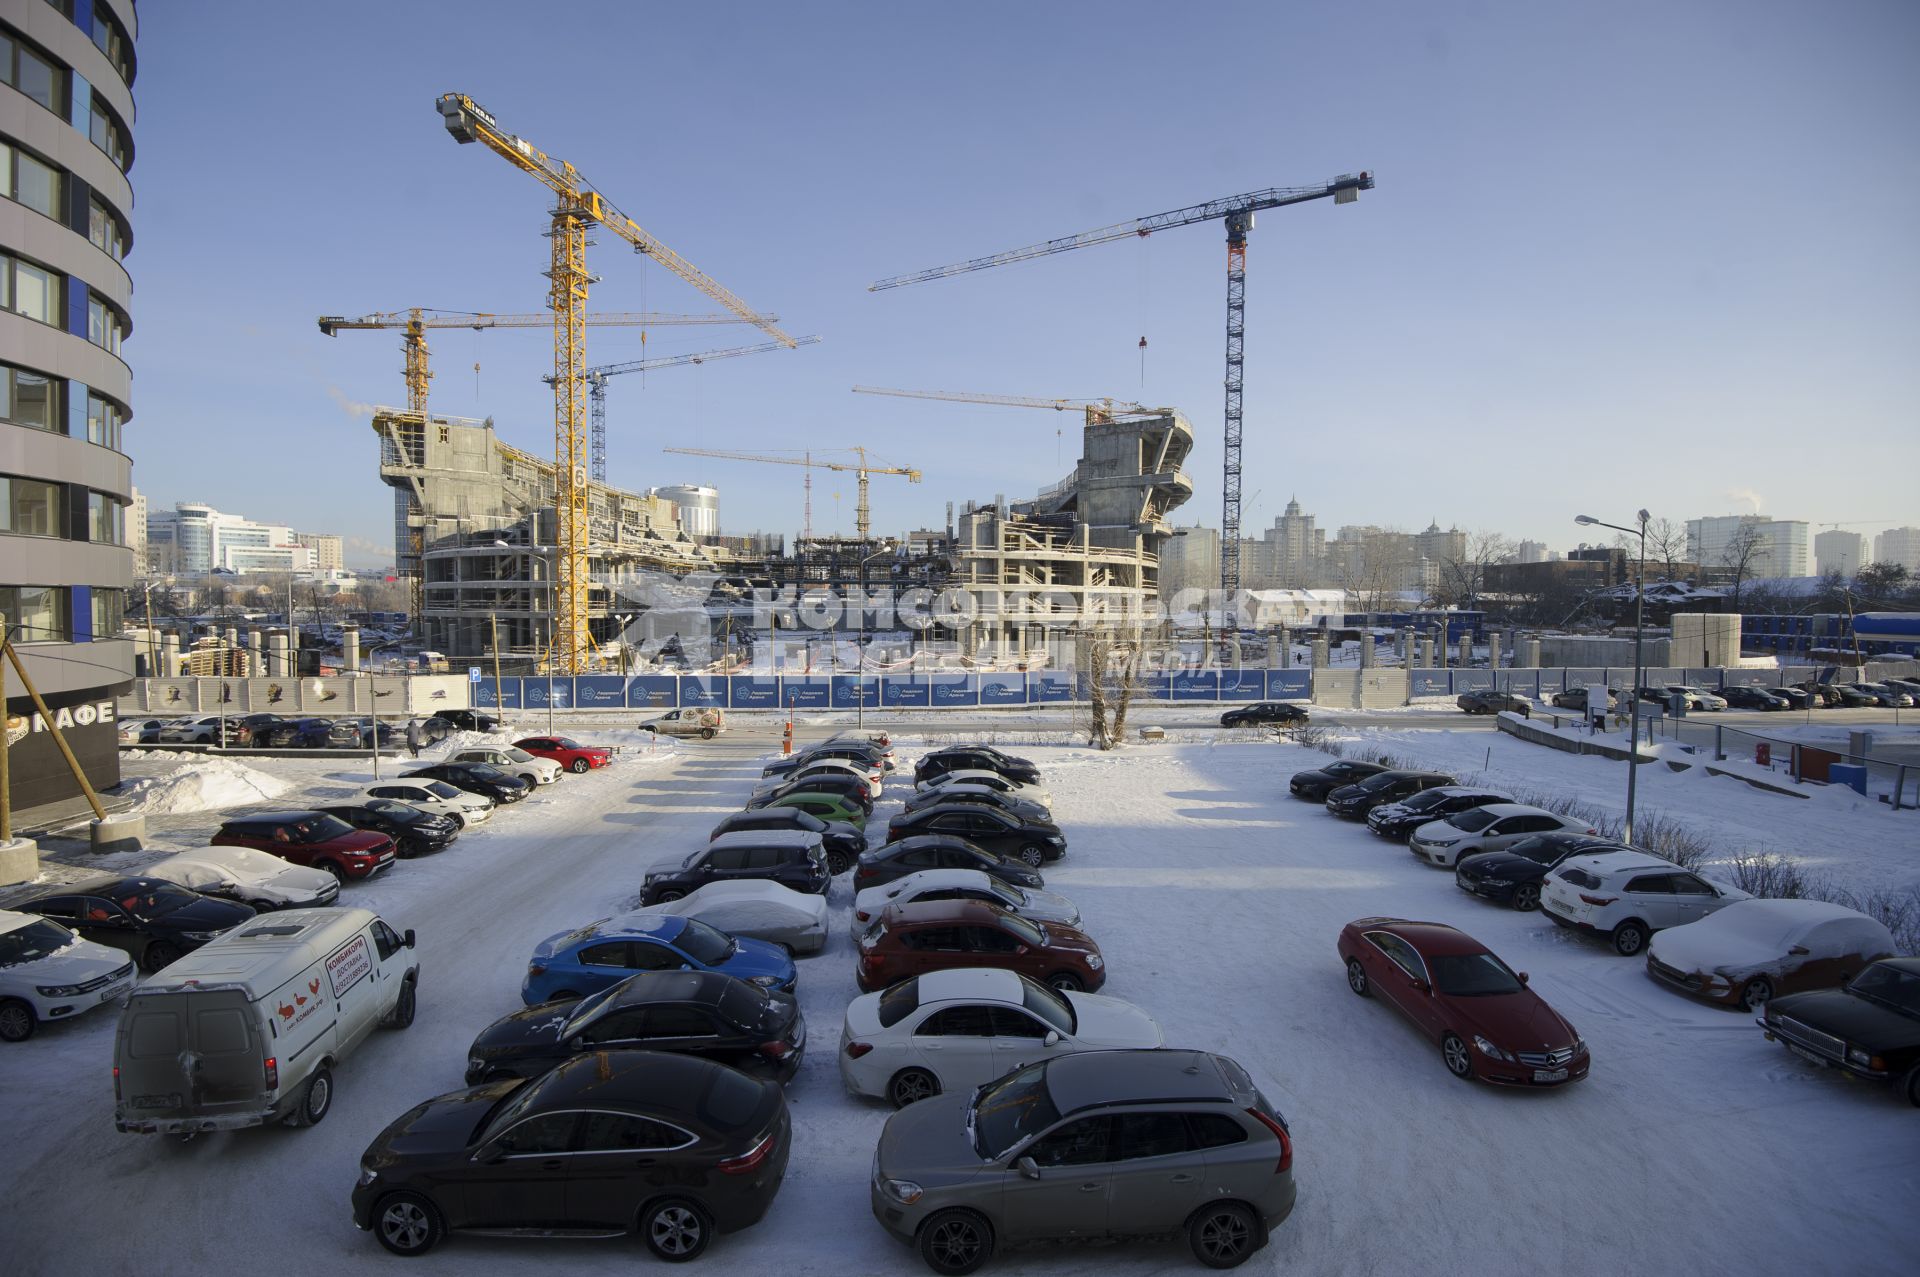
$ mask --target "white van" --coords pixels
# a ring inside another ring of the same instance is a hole
[[[115,1046],[115,1127],[123,1133],[186,1134],[284,1122],[308,1126],[323,1119],[331,1105],[331,1069],[380,1025],[405,1029],[414,1019],[418,965],[413,956],[414,932],[398,933],[368,909],[325,908],[278,911],[231,930],[174,963],[134,990],[121,1016]]]

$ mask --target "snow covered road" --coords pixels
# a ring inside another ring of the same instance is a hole
[[[1285,777],[1326,757],[1294,746],[1229,741],[1131,748],[1116,755],[1034,745],[1073,853],[1048,872],[1048,886],[1075,898],[1112,969],[1108,992],[1159,1017],[1172,1044],[1219,1049],[1252,1068],[1294,1126],[1300,1199],[1293,1217],[1244,1271],[1270,1273],[1898,1273],[1920,1252],[1920,1115],[1886,1091],[1820,1073],[1763,1039],[1748,1017],[1695,1004],[1649,982],[1640,964],[1560,932],[1548,921],[1472,900],[1404,850],[1285,796]],[[319,1128],[255,1130],[182,1142],[118,1135],[111,1126],[111,1011],[47,1030],[0,1053],[9,1142],[0,1155],[9,1271],[31,1274],[274,1271],[625,1272],[652,1263],[638,1242],[545,1242],[458,1238],[408,1265],[351,1228],[346,1201],[364,1144],[411,1103],[459,1085],[471,1036],[518,1003],[519,980],[535,940],[627,906],[652,860],[693,847],[752,788],[760,745],[723,740],[565,780],[436,855],[343,894],[420,933],[420,1017],[406,1033],[380,1033],[338,1071],[335,1109]],[[1373,913],[1451,921],[1492,945],[1581,1030],[1595,1052],[1592,1078],[1560,1093],[1511,1093],[1454,1081],[1426,1041],[1384,1004],[1349,993],[1333,945],[1343,923]],[[845,879],[835,885],[828,949],[801,962],[800,995],[811,1028],[809,1057],[789,1090],[796,1142],[784,1190],[762,1225],[719,1241],[698,1268],[849,1275],[924,1271],[869,1218],[865,1180],[886,1109],[847,1098],[831,1055],[853,987]],[[1043,1248],[1000,1256],[988,1271],[1061,1275],[1201,1271],[1180,1243],[1145,1246]],[[893,780],[879,823],[908,782]]]

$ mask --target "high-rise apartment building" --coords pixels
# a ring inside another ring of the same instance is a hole
[[[135,7],[130,0],[0,0],[0,612],[34,682],[94,787],[105,788],[120,780],[113,697],[133,676],[133,644],[121,637],[123,604],[135,570],[124,527],[133,484],[121,433],[131,414],[131,374],[121,349],[131,330],[131,279],[123,263],[131,245]],[[8,677],[6,711],[12,801],[16,815],[75,796],[79,789],[17,678]]]
[[[1731,567],[1748,529],[1752,529],[1753,552],[1748,558],[1746,574],[1750,577],[1801,577],[1811,575],[1809,524],[1804,521],[1773,520],[1759,515],[1731,515],[1693,519],[1687,522],[1688,558],[1710,573]]]
[[[1814,536],[1814,550],[1817,573],[1822,576],[1836,572],[1850,578],[1862,567],[1866,540],[1861,534],[1839,530],[1828,530]]]
[[[1920,573],[1920,528],[1905,526],[1890,529],[1877,535],[1874,541],[1874,559],[1875,563],[1896,564],[1904,567],[1911,573]]]
[[[343,538],[336,534],[303,533],[298,531],[291,533],[292,543],[309,549],[313,552],[311,565],[315,571],[344,571],[344,547]]]

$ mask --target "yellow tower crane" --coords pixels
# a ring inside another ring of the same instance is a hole
[[[589,393],[585,346],[586,305],[591,278],[585,266],[588,231],[595,224],[606,228],[739,317],[790,347],[798,343],[766,318],[631,220],[590,184],[570,163],[549,156],[525,140],[502,130],[491,114],[464,94],[447,93],[435,102],[450,135],[460,144],[479,142],[544,184],[556,197],[551,216],[550,306],[553,338],[556,446],[556,626],[554,647],[560,673],[579,674],[591,648],[589,628]]]
[[[858,464],[829,462],[813,459],[810,453],[804,458],[770,456],[736,451],[682,448],[662,449],[666,453],[723,459],[798,466],[844,472],[854,472],[857,478],[856,533],[860,541],[868,540],[870,531],[869,476],[875,474],[905,476],[910,482],[917,483],[922,480],[922,471],[909,467],[888,467],[869,464],[867,448],[856,446],[846,449],[859,455]]]
[[[516,314],[449,312],[416,307],[404,311],[369,314],[361,317],[318,316],[319,331],[330,337],[347,330],[401,330],[408,411],[426,414],[430,377],[426,331],[430,329],[469,329],[547,327],[554,321],[549,313]],[[691,315],[648,312],[611,312],[586,315],[584,322],[590,326],[615,326],[638,327],[700,325],[730,325],[752,322],[734,314]],[[776,323],[778,315],[763,315],[758,319]]]

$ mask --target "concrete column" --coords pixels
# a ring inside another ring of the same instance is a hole
[[[286,630],[274,630],[269,633],[269,676],[283,678],[291,677],[290,661],[291,655],[290,637]]]
[[[1471,665],[1472,657],[1472,638],[1470,634],[1462,634],[1458,641],[1458,663],[1460,668],[1466,668]]]
[[[1293,668],[1293,634],[1289,628],[1282,626],[1278,632],[1278,636],[1280,655],[1279,667],[1285,669]]]
[[[1269,634],[1267,641],[1266,668],[1281,668],[1280,656],[1282,641],[1277,634]]]
[[[347,622],[342,629],[342,658],[344,671],[350,674],[359,672],[360,666],[360,636],[357,624]]]
[[[1400,637],[1400,643],[1401,657],[1403,668],[1412,668],[1415,662],[1416,650],[1416,643],[1415,632],[1412,627],[1403,627]]]
[[[1311,643],[1311,663],[1314,668],[1323,668],[1328,666],[1328,640],[1324,637],[1316,637]]]
[[[178,677],[180,669],[180,645],[178,633],[169,631],[162,634],[159,647],[160,675],[169,678]]]
[[[250,671],[255,675],[264,675],[266,668],[266,649],[264,632],[256,626],[248,630],[247,640],[250,651]]]
[[[1515,660],[1519,666],[1526,668],[1539,668],[1540,660],[1540,640],[1538,636],[1528,635],[1519,642]]]
[[[1489,646],[1489,664],[1491,669],[1497,670],[1503,667],[1503,632],[1498,630],[1489,630],[1488,634]]]
[[[1418,642],[1419,650],[1419,668],[1433,668],[1434,659],[1434,640],[1429,634],[1419,638]]]
[[[1449,650],[1444,630],[1432,631],[1431,641],[1433,645],[1439,668],[1446,668],[1449,664]]]
[[[1370,629],[1363,629],[1360,638],[1360,668],[1367,669],[1375,666],[1375,647],[1374,638]]]

